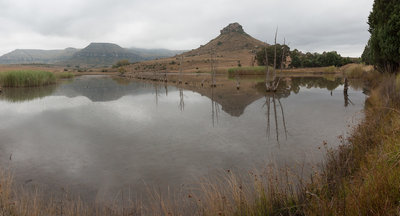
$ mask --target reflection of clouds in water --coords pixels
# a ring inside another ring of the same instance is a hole
[[[0,101],[0,112],[4,114],[10,115],[17,114],[36,114],[44,111],[59,110],[79,107],[91,103],[91,101],[85,97],[78,97],[70,99],[66,97],[62,96],[52,96],[27,102],[21,103],[11,103]]]
[[[343,109],[343,93],[327,97],[327,89],[307,89],[302,86],[302,91],[281,100],[289,132],[288,139],[283,139],[279,149],[272,139],[267,141],[266,134],[265,97],[258,99],[246,106],[243,115],[233,116],[226,112],[220,111],[218,123],[212,128],[210,99],[195,92],[184,91],[185,109],[183,113],[179,109],[179,91],[173,88],[166,97],[160,89],[157,106],[154,92],[145,91],[140,88],[123,90],[116,88],[113,95],[110,89],[105,96],[93,97],[97,99],[110,98],[109,101],[99,100],[95,103],[83,96],[72,97],[54,96],[18,104],[0,102],[0,137],[8,143],[2,143],[1,159],[7,159],[11,151],[15,157],[12,162],[17,169],[17,176],[25,180],[29,178],[48,184],[69,185],[78,190],[92,188],[106,194],[126,185],[134,185],[142,180],[151,185],[179,184],[187,181],[188,177],[204,176],[212,169],[229,169],[234,167],[246,169],[251,168],[257,163],[274,158],[283,164],[292,164],[298,161],[319,161],[321,155],[317,148],[324,138],[335,142],[336,135],[341,133],[345,120],[361,109],[364,98],[360,92],[354,94],[356,106]],[[236,96],[224,103],[227,106],[240,104]],[[280,103],[277,103],[277,116],[281,119]],[[280,130],[283,124],[279,120]],[[13,125],[6,123],[12,121]]]

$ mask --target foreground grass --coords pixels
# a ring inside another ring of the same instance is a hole
[[[337,150],[329,152],[324,171],[315,182],[307,186],[307,205],[304,211],[304,215],[395,215],[399,214],[400,188],[400,95],[399,87],[396,82],[396,77],[384,77],[380,82],[379,86],[372,91],[371,95],[366,104],[365,119],[354,131],[351,137],[347,140],[343,140],[343,144]]]
[[[29,87],[42,86],[56,83],[56,77],[52,72],[42,71],[24,70],[21,70],[17,71],[9,71],[0,73],[0,86],[7,87]]]

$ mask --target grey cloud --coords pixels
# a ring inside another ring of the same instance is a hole
[[[62,1],[40,0],[35,1],[25,0],[0,0],[0,22],[3,26],[0,30],[0,55],[17,48],[47,48],[80,47],[93,41],[114,42],[126,47],[185,49],[197,48],[219,34],[219,30],[231,22],[238,22],[242,24],[246,32],[263,41],[272,41],[275,27],[279,26],[280,39],[287,38],[293,48],[308,51],[336,50],[343,55],[360,55],[369,36],[366,20],[372,7],[373,0],[356,0],[352,1],[344,0],[331,1],[325,0],[288,0],[284,1],[276,0],[206,0],[202,1],[180,0],[151,0],[143,1],[121,0],[117,1],[105,0],[78,0]],[[13,37],[16,35],[25,35],[25,37]]]

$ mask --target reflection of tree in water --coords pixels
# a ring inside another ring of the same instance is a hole
[[[179,95],[180,99],[179,106],[180,111],[184,111],[184,105],[185,107],[184,100],[184,96],[182,87],[180,87],[179,90]]]
[[[214,88],[211,88],[211,97],[212,113],[212,123],[214,128],[215,124],[215,120],[218,124],[218,117],[220,112],[220,108],[218,103],[216,101],[215,103],[214,96]]]
[[[294,92],[295,94],[299,93],[301,87],[305,87],[309,89],[312,88],[317,88],[326,89],[330,91],[331,91],[343,84],[342,79],[340,78],[335,78],[334,80],[330,80],[320,77],[294,77],[290,78],[285,78],[281,79],[276,92],[277,97],[281,98],[290,96],[291,92]],[[256,85],[257,90],[258,89],[261,93],[261,91],[265,91],[264,83],[261,82]]]
[[[344,105],[346,108],[349,104],[349,103],[353,105],[355,104],[349,99],[348,91],[349,85],[348,79],[346,78],[344,78],[344,88],[343,92],[344,96]]]
[[[271,126],[271,115],[273,111],[274,124],[275,126],[275,132],[277,144],[279,145],[279,127],[281,127],[283,127],[286,140],[287,138],[287,131],[285,117],[283,107],[279,97],[274,93],[267,93],[265,96],[266,101],[265,102],[263,106],[263,107],[267,107],[266,115],[267,119],[267,123],[266,134],[268,139],[270,138],[271,130],[270,132]],[[279,110],[277,108],[278,104],[280,109],[282,121],[282,125],[280,126],[279,126],[278,115]]]
[[[275,125],[275,130],[276,140],[279,146],[280,128],[284,130],[285,136],[287,139],[287,131],[284,111],[280,98],[287,98],[293,91],[296,95],[299,92],[301,87],[312,88],[317,88],[326,89],[332,91],[344,83],[344,98],[345,106],[346,108],[349,104],[353,104],[349,98],[347,92],[349,85],[349,83],[346,78],[344,81],[340,78],[334,78],[333,80],[329,80],[321,77],[297,77],[295,78],[285,78],[280,81],[278,88],[276,92],[271,92],[265,95],[265,102],[263,106],[267,107],[266,108],[267,124],[266,132],[268,138],[270,138],[271,132],[271,125]],[[261,92],[265,92],[265,84],[261,82],[256,85],[257,90]]]
[[[159,85],[156,83],[154,83],[153,86],[154,86],[155,94],[155,99],[156,105],[158,108],[158,99],[160,95],[159,90]]]
[[[295,78],[291,78],[291,84],[290,90],[296,94],[300,91],[300,87],[305,87],[309,89],[312,88],[316,88],[327,89],[327,90],[331,91],[335,89],[342,84],[343,84],[341,78],[336,78],[333,80],[329,80],[325,78],[321,77],[297,77]]]
[[[0,95],[0,100],[5,100],[11,102],[21,102],[33,100],[38,98],[42,98],[51,95],[56,90],[57,86],[55,85],[49,85],[47,86],[39,87],[19,88],[4,88],[1,94]]]

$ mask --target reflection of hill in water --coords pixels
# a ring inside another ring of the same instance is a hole
[[[318,88],[330,90],[334,90],[343,83],[340,78],[330,80],[320,77],[296,77],[294,78],[283,78],[280,82],[276,93],[266,93],[265,88],[265,82],[259,82],[255,84],[250,82],[241,83],[240,90],[236,91],[236,86],[232,85],[225,85],[221,87],[216,87],[213,92],[210,88],[205,88],[188,86],[184,86],[185,89],[191,90],[199,93],[213,100],[221,105],[223,111],[233,116],[239,117],[243,114],[246,107],[261,98],[267,95],[272,96],[273,94],[276,99],[288,98],[293,91],[296,95],[300,91],[300,87],[313,88]]]
[[[71,97],[84,96],[95,102],[100,101],[110,101],[117,100],[126,95],[138,95],[142,94],[155,93],[154,84],[139,82],[131,82],[125,79],[112,79],[108,77],[100,76],[84,76],[78,77],[73,81],[56,86],[55,85],[37,88],[21,88],[5,89],[0,95],[0,99],[15,102],[20,102],[40,98],[51,95],[61,95]],[[241,82],[240,90],[236,90],[235,82],[226,82],[223,86],[213,89],[206,87],[205,88],[187,85],[181,85],[184,89],[196,92],[209,98],[220,105],[223,111],[232,116],[238,117],[242,115],[247,106],[263,97],[272,95],[278,99],[289,97],[292,92],[296,94],[299,92],[301,87],[312,88],[317,88],[333,90],[342,84],[342,80],[339,78],[330,80],[319,77],[297,77],[295,78],[282,78],[279,85],[277,92],[273,93],[265,93],[265,82]],[[176,90],[176,87],[167,87],[171,90]]]
[[[264,96],[263,92],[258,91],[254,86],[243,86],[238,92],[234,86],[230,86],[218,87],[214,89],[189,86],[183,86],[185,89],[193,91],[198,93],[209,98],[217,103],[221,105],[222,110],[229,114],[229,115],[238,117],[238,116],[242,115],[246,107],[255,101],[263,97]]]
[[[123,80],[113,79],[106,77],[99,76],[95,77],[86,77],[85,76],[76,78],[74,82],[68,83],[60,86],[53,95],[61,95],[69,97],[85,96],[89,99],[94,102],[105,101],[112,101],[117,100],[122,97],[126,95],[136,95],[140,94],[153,93],[154,89],[149,87],[152,86],[146,83],[132,82],[124,82]]]

